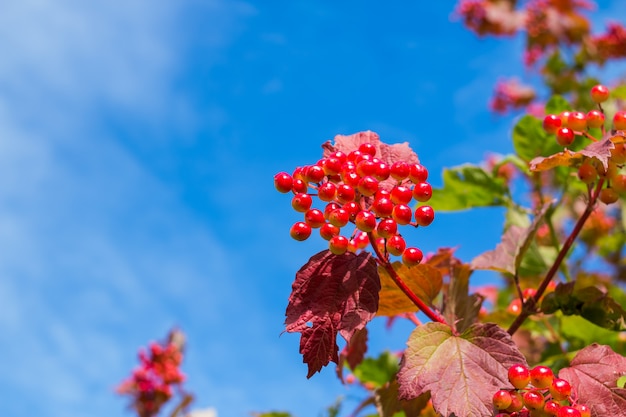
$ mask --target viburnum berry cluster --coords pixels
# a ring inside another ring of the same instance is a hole
[[[493,402],[496,417],[512,416],[517,417],[547,416],[566,417],[591,417],[591,412],[588,406],[578,403],[571,385],[567,380],[556,377],[550,367],[539,365],[531,369],[524,364],[515,364],[508,369],[508,379],[515,389],[500,389],[493,396]]]
[[[281,172],[274,176],[274,186],[280,192],[293,194],[291,204],[294,210],[303,214],[303,219],[291,225],[290,234],[293,239],[300,241],[308,239],[314,229],[318,229],[321,237],[328,241],[328,249],[336,255],[363,250],[371,243],[376,253],[387,260],[391,256],[399,256],[406,266],[414,266],[422,262],[423,254],[419,248],[408,246],[398,226],[426,227],[434,221],[433,207],[421,203],[427,202],[432,197],[432,187],[427,181],[429,172],[417,159],[416,155],[407,147],[399,157],[389,150],[389,146],[380,142],[377,136],[370,131],[351,136],[337,136],[335,145],[324,144],[324,157],[313,164],[296,168],[292,174]],[[314,207],[314,198],[321,204]],[[410,206],[414,203],[420,204],[414,209]]]
[[[577,165],[577,175],[579,179],[590,187],[597,183],[607,185],[598,192],[598,199],[606,204],[612,204],[618,201],[620,195],[626,193],[626,174],[619,172],[626,162],[626,146],[624,142],[624,134],[617,131],[626,131],[626,111],[618,110],[614,114],[612,120],[612,133],[610,141],[604,141],[610,153],[606,163],[602,163],[595,153],[580,154],[581,158]],[[605,120],[605,115],[602,104],[610,98],[610,91],[606,86],[599,84],[591,88],[590,95],[597,108],[587,112],[575,111],[563,111],[559,114],[547,114],[543,120],[543,127],[546,132],[554,135],[558,144],[566,148],[576,146],[575,139],[580,137],[598,144],[598,150],[601,150],[602,141],[594,136],[594,130],[599,131],[602,137],[606,137]],[[573,155],[567,148],[563,158]]]
[[[182,333],[173,330],[165,343],[151,342],[147,349],[141,348],[138,353],[140,364],[132,373],[130,377],[122,382],[116,389],[119,394],[132,396],[132,407],[136,410],[138,417],[149,417],[156,416],[163,405],[171,399],[174,386],[179,388],[185,379],[185,375],[181,372],[180,367],[183,357],[183,340]]]

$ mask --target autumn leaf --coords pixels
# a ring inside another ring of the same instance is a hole
[[[493,270],[514,275],[516,275],[525,254],[533,241],[535,235],[552,203],[543,206],[541,210],[538,212],[530,226],[525,228],[515,225],[511,225],[505,232],[500,243],[496,246],[495,250],[486,252],[473,259],[471,265],[473,269],[482,269]]]
[[[394,379],[375,391],[374,399],[376,408],[380,417],[392,417],[397,413],[403,411],[406,416],[418,416],[424,408],[426,408],[430,399],[430,395],[427,393],[421,395],[416,398],[409,400],[400,400],[398,397],[398,383],[396,379]]]
[[[622,416],[626,407],[626,389],[620,388],[617,383],[618,379],[626,374],[626,357],[615,353],[610,347],[594,343],[578,352],[568,367],[560,370],[559,377],[570,382],[578,397],[579,402],[590,407],[592,415],[599,417]]]
[[[338,363],[338,346],[336,340],[338,332],[347,342],[373,318],[378,308],[378,294],[381,287],[375,261],[369,253],[336,255],[326,250],[313,256],[296,274],[286,312],[285,331],[290,332],[301,332],[300,352],[303,356],[303,360],[308,366],[308,379],[331,361]]]
[[[469,294],[469,279],[472,272],[468,264],[464,264],[457,260],[453,264],[450,269],[450,282],[447,290],[444,296],[443,314],[448,324],[450,322],[456,332],[462,332],[475,322],[485,297],[478,293]]]
[[[408,287],[423,301],[427,304],[431,304],[433,299],[438,295],[442,287],[443,281],[441,272],[435,267],[425,264],[421,264],[410,268],[399,262],[395,262],[391,265]],[[379,266],[379,273],[381,284],[381,291],[379,295],[379,306],[377,316],[392,316],[405,313],[419,311],[415,305],[394,282],[387,271],[381,266]]]
[[[354,333],[339,355],[339,361],[336,368],[338,379],[344,383],[343,374],[344,363],[347,363],[349,368],[353,370],[363,361],[367,350],[367,345],[368,335],[367,328],[362,328]]]
[[[492,400],[493,393],[502,388],[511,387],[507,375],[509,367],[517,363],[526,364],[525,358],[519,351],[506,331],[494,324],[474,324],[459,336],[452,334],[452,328],[444,324],[432,322],[416,328],[410,335],[398,375],[400,398],[406,400],[416,398],[427,392],[431,393],[433,406],[438,413],[445,417],[491,416],[493,411]]]
[[[608,162],[611,155],[611,149],[615,148],[614,143],[608,135],[602,140],[597,142],[593,142],[583,149],[577,152],[566,149],[561,152],[545,157],[537,157],[530,161],[529,165],[531,171],[542,171],[554,168],[560,166],[577,166],[583,161],[584,157],[597,159],[603,166],[606,171],[608,168]]]

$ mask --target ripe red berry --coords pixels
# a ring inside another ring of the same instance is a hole
[[[404,251],[406,247],[406,243],[404,239],[401,235],[396,234],[386,239],[386,249],[388,253],[394,256],[401,256]]]
[[[412,195],[415,200],[421,202],[425,202],[429,200],[432,196],[432,187],[429,183],[425,182],[419,182],[415,184],[415,185],[412,191]]]
[[[364,232],[370,232],[375,229],[377,224],[376,217],[372,212],[367,210],[363,210],[356,214],[355,221],[356,227],[360,230]]]
[[[544,408],[544,413],[545,413],[550,416],[556,416],[558,413],[559,408],[560,410],[561,405],[557,402],[553,400],[549,400],[545,403]]]
[[[506,412],[513,413],[520,411],[524,406],[522,395],[518,392],[516,391],[512,391],[511,394],[512,399],[511,406],[505,410]]]
[[[410,267],[418,265],[423,259],[423,254],[421,250],[417,248],[413,247],[408,247],[410,248],[406,248],[402,254],[402,261],[405,265]]]
[[[310,227],[314,228],[318,228],[325,224],[326,220],[322,211],[318,209],[309,209],[305,214],[305,221]]]
[[[508,371],[508,378],[512,385],[517,389],[523,389],[529,384],[530,380],[530,370],[525,365],[521,364],[517,364],[510,367]]]
[[[350,216],[349,212],[343,208],[339,208],[332,211],[328,216],[328,222],[340,228],[344,226],[349,222]]]
[[[292,206],[296,211],[301,212],[305,212],[311,208],[312,204],[312,198],[309,194],[303,193],[299,193],[294,195],[292,199]]]
[[[555,378],[550,386],[549,391],[553,399],[558,401],[567,399],[570,396],[572,388],[568,381],[559,378]]]
[[[399,161],[394,162],[390,168],[390,176],[396,180],[400,181],[408,177],[410,173],[410,165],[405,162]]]
[[[421,164],[417,163],[410,166],[410,172],[409,177],[412,182],[417,184],[418,183],[427,181],[428,177],[428,170]]]
[[[347,184],[341,184],[337,186],[336,193],[336,197],[339,202],[343,204],[350,202],[355,200],[356,194],[355,189],[351,186]]]
[[[579,132],[587,130],[587,125],[586,114],[581,112],[575,111],[571,112],[568,118],[568,124],[569,128],[575,131],[579,131]]]
[[[333,236],[338,236],[340,232],[340,228],[329,223],[326,223],[320,227],[320,236],[325,240],[330,240]]]
[[[612,178],[611,185],[614,190],[619,194],[623,194],[626,193],[626,174],[618,174]]]
[[[274,177],[274,185],[277,190],[282,193],[286,193],[291,191],[293,186],[293,179],[291,175],[285,172],[279,172]]]
[[[361,177],[369,176],[373,176],[376,171],[377,167],[375,163],[370,160],[363,160],[357,164],[356,171]]]
[[[363,143],[359,146],[358,150],[364,154],[368,154],[372,156],[376,155],[376,146],[369,142],[365,142],[367,143]]]
[[[587,184],[591,184],[596,180],[598,175],[596,169],[591,163],[585,162],[579,167],[578,172],[578,176],[581,181]]]
[[[348,249],[349,241],[345,236],[338,235],[333,237],[329,241],[329,249],[333,254],[337,255],[341,255],[345,253]]]
[[[412,191],[409,187],[402,185],[397,185],[391,190],[390,195],[391,201],[396,204],[408,204],[412,200],[413,196]]]
[[[378,189],[379,183],[374,177],[370,176],[364,176],[359,182],[358,187],[358,191],[363,195],[368,197],[374,195]]]
[[[397,223],[392,218],[387,218],[380,221],[377,226],[376,229],[378,236],[385,238],[389,238],[397,233]]]
[[[419,206],[415,211],[415,220],[418,226],[428,226],[433,222],[434,218],[434,210],[429,206]]]
[[[328,220],[330,213],[335,210],[341,207],[340,205],[334,202],[330,202],[325,206],[324,213],[325,218]]]
[[[530,409],[537,410],[542,409],[545,403],[545,399],[543,395],[538,391],[534,390],[530,390],[525,392],[522,396],[523,400],[525,406]]]
[[[587,113],[586,117],[587,121],[587,125],[591,128],[599,128],[603,126],[605,121],[605,117],[603,113],[601,111],[597,110],[592,110]]]
[[[580,411],[575,408],[571,406],[567,406],[565,405],[560,408],[557,414],[557,417],[581,417],[581,415]]]
[[[303,222],[297,222],[290,228],[290,234],[293,239],[300,241],[306,240],[311,234],[312,229],[309,225]]]
[[[550,367],[539,365],[530,370],[530,383],[535,387],[540,389],[549,387],[551,385],[554,378],[554,375]]]
[[[580,412],[581,416],[582,417],[591,417],[591,411],[589,407],[585,405],[581,404],[578,404],[573,407],[575,408]]]
[[[354,188],[358,186],[361,179],[361,178],[355,171],[349,170],[342,170],[341,177],[342,181],[346,184]]]
[[[369,239],[368,234],[364,232],[359,232],[361,233],[357,233],[353,240],[354,244],[355,245],[357,249],[363,249],[368,246],[369,243]]]
[[[619,144],[614,144],[614,148],[610,150],[611,156],[611,160],[614,164],[621,165],[626,163],[626,144],[622,143],[617,143]]]
[[[351,201],[346,203],[341,207],[344,209],[349,213],[349,219],[350,221],[354,221],[356,217],[357,213],[361,211],[360,205],[354,201]]]
[[[573,130],[567,127],[563,127],[559,129],[558,129],[556,133],[556,140],[558,144],[565,147],[570,145],[574,142],[575,135]]]
[[[376,165],[376,169],[373,175],[377,180],[382,181],[383,181],[389,178],[390,174],[390,166],[383,162],[378,162]]]
[[[591,89],[590,93],[592,100],[596,103],[601,103],[605,101],[609,98],[610,93],[608,88],[606,86],[602,85],[598,84],[600,85],[596,85]]]
[[[568,127],[569,116],[571,112],[569,111],[562,111],[559,115],[560,120],[561,118],[561,127]]]
[[[335,198],[337,187],[334,183],[330,182],[326,182],[318,187],[318,197],[321,201],[328,202],[334,200]]]
[[[398,204],[393,207],[392,214],[392,218],[400,225],[406,225],[410,223],[412,219],[413,215],[413,211],[408,205],[404,204]]]
[[[497,410],[504,410],[510,407],[512,402],[512,397],[510,392],[506,390],[498,390],[494,395],[492,399],[493,404]]]
[[[550,134],[554,134],[560,128],[562,124],[562,120],[559,116],[552,114],[546,115],[543,121],[543,127],[546,132]]]
[[[325,174],[324,170],[321,166],[315,165],[311,165],[313,166],[306,167],[305,170],[305,177],[307,182],[316,183],[318,183],[322,181],[326,174]]]
[[[613,121],[613,128],[617,130],[626,130],[626,111],[618,111],[614,114]]]
[[[297,194],[298,193],[306,193],[308,189],[308,186],[306,182],[305,182],[301,179],[295,179],[294,178],[293,183],[292,191]]]
[[[384,197],[380,197],[374,201],[372,205],[372,209],[377,216],[382,217],[387,217],[391,216],[393,209],[394,205],[390,198]]]
[[[322,167],[326,175],[338,175],[341,171],[342,166],[343,164],[339,158],[335,157],[329,157],[322,160]]]
[[[609,205],[614,203],[618,201],[619,197],[619,194],[612,188],[605,188],[600,191],[599,197],[598,195],[599,200],[605,204]]]

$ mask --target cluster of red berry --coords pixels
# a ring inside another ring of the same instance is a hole
[[[428,226],[434,219],[434,211],[429,205],[420,205],[414,211],[409,205],[413,201],[427,202],[432,196],[432,186],[427,182],[428,172],[422,164],[397,161],[389,165],[376,156],[376,145],[366,142],[347,154],[341,151],[334,151],[313,165],[299,167],[291,174],[280,172],[274,176],[275,189],[283,193],[293,193],[292,206],[295,210],[304,214],[304,219],[293,224],[290,231],[292,238],[302,241],[308,239],[313,229],[318,228],[322,238],[329,241],[329,250],[337,256],[346,252],[362,250],[372,242],[380,252],[387,255],[400,256],[406,265],[412,266],[420,263],[424,254],[417,247],[407,247],[404,238],[398,232],[398,226],[407,225],[416,226]],[[313,208],[313,196],[326,205],[321,208]],[[348,233],[342,234],[342,228],[350,224],[356,226]]]
[[[570,146],[577,136],[586,136],[593,140],[596,140],[587,131],[592,128],[598,128],[603,129],[605,124],[605,115],[600,104],[609,99],[610,93],[608,88],[603,85],[597,85],[591,88],[591,96],[593,101],[598,104],[598,109],[593,109],[586,113],[578,111],[563,111],[559,115],[551,114],[544,117],[543,126],[546,132],[555,135],[557,143],[565,147]],[[626,193],[626,175],[619,172],[621,167],[626,163],[626,145],[622,143],[614,143],[608,168],[607,170],[593,158],[585,158],[578,168],[578,177],[587,184],[592,184],[600,177],[604,177],[607,181],[607,187],[601,190],[599,199],[606,204],[612,204],[618,200],[620,194]],[[615,112],[612,122],[613,129],[617,131],[626,131],[626,111],[620,110]]]
[[[182,352],[175,342],[162,345],[154,342],[150,344],[148,353],[145,349],[140,349],[139,354],[140,366],[134,370],[129,378],[121,383],[117,389],[118,393],[133,396],[132,404],[140,417],[151,417],[156,415],[161,407],[172,397],[172,386],[180,384],[184,381],[184,376],[179,368],[182,361]]]
[[[578,404],[572,394],[572,387],[568,381],[555,377],[550,367],[540,365],[530,369],[524,365],[518,364],[510,367],[508,371],[508,379],[515,389],[500,389],[493,395],[493,403],[496,410],[496,417],[522,417],[545,416],[568,417],[591,417],[589,406]]]

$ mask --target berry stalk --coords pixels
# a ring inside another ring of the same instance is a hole
[[[384,267],[394,282],[404,293],[427,317],[433,321],[438,322],[443,324],[447,324],[443,316],[429,307],[409,288],[398,274],[391,263],[383,255],[375,243],[375,239],[371,232],[368,235],[370,239],[371,245],[376,255],[378,263]]]
[[[521,311],[507,331],[510,335],[514,334],[528,317],[533,313],[538,302],[543,295],[549,284],[555,276],[587,220],[593,211],[595,205],[602,189],[604,183],[604,179],[600,178],[594,190],[591,194],[585,210],[580,217],[561,248],[554,262],[541,283],[537,289],[536,293],[525,302]]]

